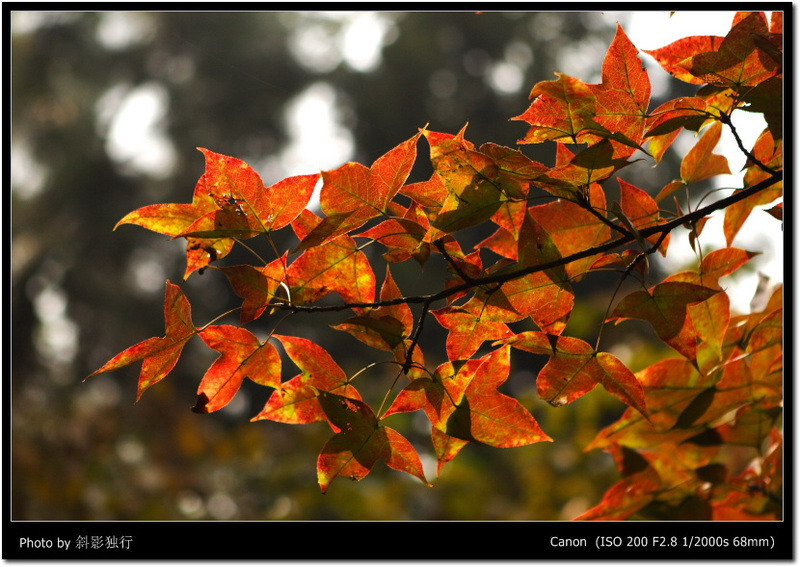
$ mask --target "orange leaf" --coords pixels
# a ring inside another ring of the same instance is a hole
[[[278,258],[266,266],[258,267],[247,265],[230,266],[219,268],[228,278],[235,293],[243,298],[240,317],[241,323],[244,324],[260,317],[270,302],[275,296],[285,276],[286,253],[282,258]]]
[[[446,307],[432,312],[439,323],[449,331],[446,343],[448,358],[452,361],[469,359],[486,340],[496,340],[514,335],[505,323],[492,320],[481,313],[473,313],[466,310],[462,307]]]
[[[167,281],[164,308],[166,333],[164,337],[153,337],[132,346],[116,355],[100,368],[86,378],[105,372],[118,369],[143,359],[138,386],[137,401],[146,390],[166,377],[175,366],[187,341],[197,332],[192,322],[190,303],[179,287]]]
[[[537,378],[539,396],[552,405],[559,406],[570,403],[586,394],[600,384],[611,394],[643,415],[647,415],[644,391],[634,374],[620,361],[608,352],[597,352],[587,343],[577,338],[556,336],[534,331],[527,331],[519,334],[504,343],[516,348],[537,354],[551,356],[548,362],[541,370]]]
[[[247,164],[241,160],[200,148],[206,157],[206,182],[209,194],[217,205],[216,209],[208,212],[183,230],[178,236],[191,236],[207,238],[222,237],[233,237],[248,238],[261,233],[279,229],[287,225],[298,216],[308,203],[319,178],[318,174],[298,176],[287,178],[269,187],[265,187],[261,177]]]
[[[662,220],[657,203],[648,193],[618,177],[620,188],[620,204],[622,211],[636,230],[640,231],[648,227],[660,224]],[[670,235],[666,235],[659,247],[661,254],[665,256],[670,239]],[[661,235],[656,233],[645,240],[653,244],[657,243]]]
[[[302,372],[298,375],[282,384],[271,396],[259,414],[250,421],[267,419],[280,422],[298,424],[322,421],[326,418],[318,400],[320,391],[336,393],[352,398],[360,399],[360,394],[349,382],[346,375],[325,349],[313,342],[303,338],[279,335],[273,335],[283,346],[287,354]]]
[[[319,456],[317,466],[319,484],[322,492],[326,493],[332,481],[339,476],[348,477],[354,480],[360,480],[367,476],[378,461],[385,461],[388,466],[396,470],[409,473],[428,485],[419,455],[410,442],[394,429],[380,425],[371,408],[362,401],[333,394],[328,392],[319,391],[319,400],[326,417],[337,432],[326,443]]]
[[[690,36],[678,40],[664,47],[654,50],[645,50],[645,52],[654,57],[659,64],[669,73],[682,81],[694,84],[703,84],[707,81],[694,75],[681,65],[683,61],[699,53],[715,51],[721,44],[724,38],[716,36]]]
[[[634,318],[648,321],[661,339],[690,360],[694,359],[698,340],[687,310],[688,306],[707,299],[719,291],[694,284],[678,282],[664,282],[644,291],[634,292],[623,298],[617,305],[608,320],[621,320],[627,318]]]
[[[290,288],[292,302],[299,305],[312,303],[336,291],[347,303],[369,303],[374,301],[376,283],[376,279],[369,260],[350,236],[342,235],[324,244],[307,249],[288,266],[286,274],[286,281]],[[311,212],[306,209],[293,225],[301,234],[311,227],[317,226],[319,219]]]
[[[782,69],[780,48],[782,40],[770,34],[764,12],[738,13],[732,28],[723,40],[717,49],[697,54],[681,62],[681,66],[706,83],[734,88],[756,85],[780,73]]]
[[[407,303],[402,303],[395,305],[383,306],[375,309],[365,310],[363,315],[349,319],[341,324],[331,327],[349,333],[362,342],[379,349],[392,352],[410,336],[413,330],[413,314]],[[402,296],[387,266],[387,274],[381,292],[381,302],[401,298]]]
[[[219,352],[220,355],[203,377],[197,391],[198,401],[193,410],[198,413],[210,413],[225,407],[239,390],[244,379],[248,378],[261,385],[277,388],[281,386],[281,359],[275,347],[267,342],[262,344],[254,335],[245,329],[230,325],[216,325],[203,328],[198,334],[209,347]]]
[[[561,199],[546,204],[532,207],[528,210],[530,214],[550,236],[562,257],[566,256],[603,243],[610,239],[611,235],[609,227],[585,209],[569,201]],[[579,281],[598,256],[596,255],[569,263],[565,267],[567,274],[575,281]],[[592,184],[589,189],[591,206],[597,210],[606,210],[605,194],[599,184]]]
[[[595,121],[609,131],[623,135],[630,143],[622,144],[615,138],[612,142],[615,146],[614,157],[628,157],[636,150],[635,146],[643,141],[644,126],[650,100],[651,87],[648,74],[638,56],[638,51],[625,33],[622,27],[618,23],[615,37],[606,55],[602,68],[602,84],[589,87],[596,99]]]
[[[703,135],[698,142],[684,157],[681,163],[681,177],[684,183],[688,184],[694,182],[701,181],[717,175],[730,174],[726,156],[711,153],[719,142],[723,125],[719,122],[715,122]]]
[[[475,441],[497,447],[513,447],[553,440],[542,431],[534,417],[515,399],[500,393],[497,388],[507,380],[510,367],[509,347],[505,346],[479,359],[472,359],[456,366],[451,363],[446,363],[438,367],[432,378],[419,378],[411,382],[398,396],[384,417],[396,413],[423,410],[439,433],[434,434],[434,441],[439,448],[440,468],[462,448],[465,443],[449,442],[448,436],[465,441]]]
[[[523,114],[510,119],[525,121],[532,126],[524,138],[517,141],[521,144],[538,143],[549,140],[560,140],[576,143],[579,136],[587,125],[592,124],[595,113],[595,98],[589,85],[578,79],[557,73],[558,79],[553,81],[543,81],[536,84],[528,97],[534,100]]]
[[[376,160],[370,168],[356,162],[349,162],[334,170],[322,172],[323,184],[320,193],[320,206],[325,215],[321,223],[305,237],[296,251],[300,251],[324,244],[361,226],[369,220],[385,213],[391,201],[404,184],[416,160],[416,145],[421,132],[391,150]]]

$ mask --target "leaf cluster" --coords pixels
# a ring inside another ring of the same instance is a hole
[[[352,161],[328,172],[290,177],[268,187],[246,162],[202,148],[206,163],[190,204],[153,204],[131,212],[119,221],[186,241],[186,277],[209,270],[225,278],[241,301],[238,324],[218,324],[194,325],[189,300],[177,284],[166,282],[165,335],[148,339],[120,352],[92,375],[142,362],[137,397],[168,375],[195,334],[219,355],[200,381],[194,411],[208,414],[227,406],[247,379],[269,390],[264,408],[251,419],[296,424],[326,422],[333,432],[317,459],[318,481],[324,493],[337,477],[365,478],[379,461],[428,483],[417,448],[385,421],[395,414],[421,412],[429,419],[431,446],[440,470],[470,442],[505,448],[552,441],[523,402],[500,391],[510,374],[514,350],[537,354],[548,360],[535,378],[538,396],[554,406],[569,405],[600,385],[628,408],[618,421],[602,430],[587,449],[602,449],[615,457],[622,479],[582,519],[620,519],[638,516],[730,519],[777,518],[781,491],[782,305],[780,288],[751,315],[733,315],[722,280],[756,255],[732,244],[749,213],[782,197],[782,18],[738,12],[726,37],[697,36],[648,52],[675,78],[698,87],[695,96],[675,98],[651,110],[651,84],[638,51],[620,25],[606,55],[599,85],[564,75],[534,85],[529,108],[513,119],[530,127],[518,144],[551,144],[555,150],[553,166],[529,159],[520,149],[468,141],[466,127],[454,135],[423,128],[367,166]],[[279,334],[281,323],[296,313],[344,312],[348,314],[331,330],[346,333],[380,353],[376,361],[349,376],[323,346],[306,338]],[[607,271],[636,283],[636,289],[620,298],[612,295],[594,345],[564,333],[577,300],[574,283]],[[635,373],[614,354],[600,350],[602,327],[632,319],[645,321],[673,355]],[[733,133],[747,159],[743,186],[725,198],[684,211],[674,194],[681,191],[700,204],[699,183],[730,172],[726,157],[713,152],[725,127]],[[663,188],[642,189],[616,176],[619,171],[643,160],[658,164],[683,130],[698,133],[695,145],[682,157],[677,177]],[[652,282],[648,257],[666,254],[675,228],[685,227],[700,259],[696,268]],[[450,273],[433,294],[403,294],[392,273],[393,265],[411,261],[422,271],[433,254],[446,261]],[[394,364],[397,374],[381,400],[366,400],[358,390],[375,364]],[[734,110],[762,113],[768,125],[752,148],[743,147],[732,118]],[[446,362],[432,367],[420,345],[420,336],[433,320],[446,331]],[[698,241],[710,215],[723,210],[726,247],[703,255]],[[751,448],[757,456],[752,467],[733,471],[720,460],[729,447]],[[433,173],[427,180],[409,180],[424,138]],[[257,263],[229,265],[223,261],[237,245],[252,251]],[[366,248],[378,249],[388,266],[380,284]],[[462,236],[475,227],[489,227],[488,236],[470,248]],[[274,257],[266,261],[245,242],[258,239],[268,244]],[[295,237],[295,245],[281,251],[274,236],[281,230]],[[257,320],[273,329],[262,339],[244,327]],[[289,360],[299,373],[286,379],[284,367]],[[320,216],[309,204],[318,190]],[[608,198],[610,187],[618,188],[618,200]],[[768,211],[782,221],[780,205]]]

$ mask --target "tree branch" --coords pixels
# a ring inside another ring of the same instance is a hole
[[[577,260],[610,251],[636,240],[635,235],[628,235],[554,260],[512,271],[481,277],[443,290],[433,294],[403,297],[387,300],[358,303],[348,303],[328,306],[310,305],[296,305],[289,303],[276,303],[270,305],[278,309],[296,312],[331,312],[347,310],[353,308],[374,308],[402,304],[424,304],[423,316],[428,311],[431,304],[456,294],[489,284],[501,284],[530,274],[565,265]],[[656,234],[665,234],[687,223],[698,220],[718,210],[724,209],[766,189],[782,179],[782,170],[773,173],[769,178],[753,186],[740,190],[725,198],[665,223],[641,229],[638,234],[644,238]]]

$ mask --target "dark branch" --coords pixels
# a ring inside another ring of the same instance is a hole
[[[359,303],[350,303],[330,306],[296,305],[285,303],[271,304],[275,308],[297,312],[324,312],[341,311],[353,308],[374,308],[402,304],[424,304],[423,316],[427,312],[432,303],[483,285],[492,284],[501,284],[530,274],[565,265],[587,257],[611,251],[636,240],[634,235],[620,237],[604,244],[595,246],[555,260],[511,271],[473,279],[462,284],[448,288],[433,294],[403,297],[389,300]],[[638,234],[644,238],[657,234],[665,235],[680,226],[700,219],[718,210],[724,209],[766,189],[782,179],[782,171],[774,173],[767,179],[753,186],[739,190],[728,197],[662,224],[641,229]]]

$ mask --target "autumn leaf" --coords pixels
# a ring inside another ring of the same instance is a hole
[[[317,466],[319,486],[324,494],[334,479],[341,476],[359,481],[369,474],[378,461],[384,461],[389,467],[412,475],[429,485],[425,477],[421,461],[417,451],[409,441],[394,429],[381,425],[370,407],[362,401],[326,392],[319,391],[319,401],[326,417],[336,432],[325,444],[319,456]]]
[[[501,288],[488,299],[489,303],[496,305],[500,302],[506,302],[518,313],[533,320],[541,330],[554,334],[559,334],[563,331],[574,304],[574,296],[563,266],[550,269],[537,271],[510,280],[502,284]],[[519,234],[518,245],[518,253],[519,263],[504,269],[508,271],[535,266],[560,259],[560,254],[553,240],[540,224],[529,214],[525,218]]]
[[[278,258],[266,266],[260,267],[245,265],[228,266],[219,268],[228,279],[234,292],[243,299],[240,315],[240,320],[242,324],[252,321],[261,316],[281,287],[281,283],[285,278],[287,260],[285,253],[282,258]]]
[[[726,156],[711,153],[719,142],[723,125],[719,122],[715,122],[702,136],[698,142],[684,157],[681,163],[681,177],[684,183],[688,184],[700,181],[719,175],[730,173]]]
[[[723,228],[727,243],[729,247],[754,208],[771,203],[783,196],[783,183],[780,179],[778,182],[753,195],[735,203],[726,209]],[[783,164],[783,145],[782,140],[776,140],[770,129],[765,129],[757,140],[753,149],[753,156],[763,164],[777,171],[782,170]],[[757,165],[748,162],[744,180],[744,188],[751,187],[768,179],[770,174]],[[735,194],[742,190],[735,190]]]
[[[656,471],[649,467],[645,470],[627,477],[614,484],[605,494],[601,502],[597,505],[576,517],[575,521],[617,521],[627,519],[653,501],[657,492],[662,489],[662,482]]]
[[[400,219],[394,218],[382,222],[366,231],[353,235],[354,238],[369,238],[377,241],[387,248],[384,258],[390,262],[401,262],[413,257],[421,264],[425,263],[430,254],[430,244],[423,241],[429,226],[425,226],[414,220],[405,218]]]
[[[412,334],[414,321],[411,309],[406,303],[400,303],[396,305],[389,305],[363,311],[362,315],[352,318],[332,327],[349,333],[359,340],[375,348],[392,352]],[[381,301],[389,301],[403,297],[388,267],[380,297]],[[406,353],[401,349],[402,355]]]
[[[360,227],[369,220],[386,213],[388,205],[404,184],[416,160],[416,147],[421,131],[411,138],[400,144],[376,160],[371,167],[355,162],[349,162],[334,170],[322,172],[323,184],[320,191],[320,206],[325,216],[319,224],[306,236],[295,251],[299,252],[329,242],[337,237]]]
[[[225,237],[219,238],[194,238],[190,237],[186,239],[187,268],[184,274],[184,279],[186,279],[194,272],[199,270],[201,271],[215,261],[221,259],[228,255],[235,245],[235,239]]]
[[[353,239],[346,235],[342,235],[331,241],[305,250],[288,267],[285,280],[291,291],[291,302],[299,305],[312,303],[335,291],[348,303],[368,303],[373,301],[375,296],[376,279],[369,260]],[[293,227],[302,234],[309,234],[319,222],[319,218],[310,211],[306,209],[301,216],[293,222]]]
[[[205,153],[206,161],[206,170],[195,186],[192,202],[188,204],[178,204],[174,203],[149,205],[138,209],[127,214],[116,224],[115,229],[124,224],[133,224],[141,226],[155,232],[175,237],[183,233],[185,229],[202,216],[217,209],[218,205],[215,196],[215,182],[209,155]]]
[[[433,315],[442,326],[448,330],[448,335],[446,343],[447,356],[452,361],[469,359],[486,340],[495,340],[508,337],[513,334],[506,324],[492,319],[479,311],[477,313],[471,312],[462,307],[453,307],[449,306],[441,309],[432,311]]]
[[[238,392],[245,378],[249,378],[256,383],[274,388],[281,388],[281,359],[275,347],[268,342],[262,343],[250,332],[245,329],[230,325],[212,325],[200,330],[198,334],[209,347],[221,354],[204,375],[197,391],[198,401],[193,410],[197,413],[210,413],[225,407]]]
[[[438,368],[433,379],[423,378],[415,380],[401,392],[385,415],[401,412],[424,409],[435,428],[449,436],[468,441],[475,441],[496,447],[513,447],[553,440],[540,429],[537,421],[519,401],[499,392],[497,388],[507,380],[510,367],[510,347],[504,346],[478,359],[473,359],[457,365],[446,363]]]
[[[710,117],[706,111],[707,105],[706,101],[700,97],[680,97],[666,102],[651,112],[645,122],[645,131],[644,136],[649,142],[649,152],[659,163],[683,128],[697,132]]]
[[[431,148],[431,159],[436,173],[441,179],[448,192],[441,207],[431,221],[431,229],[424,240],[431,242],[444,236],[479,224],[492,217],[499,207],[512,196],[518,195],[523,191],[520,181],[501,175],[501,169],[491,157],[477,150],[473,144],[464,138],[464,129],[455,136],[429,131],[424,132]]]
[[[165,295],[164,309],[166,333],[164,337],[152,337],[126,349],[115,356],[100,368],[91,374],[87,378],[106,372],[118,369],[139,361],[143,361],[138,383],[137,402],[146,390],[163,379],[172,371],[180,357],[185,344],[197,332],[191,320],[191,305],[179,286],[167,281]]]
[[[699,53],[683,61],[679,64],[693,75],[710,84],[732,87],[753,86],[781,72],[781,59],[779,51],[781,40],[774,38],[777,45],[773,44],[773,37],[769,32],[767,20],[763,12],[738,13],[732,28],[723,40],[717,49]]]
[[[615,148],[607,138],[602,140],[580,151],[566,164],[551,170],[543,181],[543,188],[553,193],[557,196],[570,196],[552,190],[547,180],[553,180],[568,184],[573,187],[573,195],[580,187],[603,181],[620,169],[631,164],[626,158],[615,155]]]
[[[247,164],[237,158],[216,153],[199,147],[206,157],[206,181],[208,193],[217,205],[216,209],[199,217],[181,232],[179,236],[210,238],[229,237],[248,238],[261,233],[277,230],[287,225],[298,216],[308,203],[319,178],[318,174],[289,177],[269,187],[265,186],[260,176]]]
[[[643,139],[644,128],[650,100],[651,87],[648,74],[638,56],[638,51],[625,33],[622,27],[618,23],[615,37],[608,50],[602,66],[602,84],[589,86],[596,100],[596,104],[594,120],[610,132],[620,134],[625,138],[611,138],[614,145],[614,157],[627,157],[634,153]]]
[[[643,50],[654,58],[668,73],[683,81],[694,84],[703,85],[706,81],[687,70],[681,63],[697,54],[717,51],[724,38],[717,36],[690,36],[678,40],[664,47],[653,50]]]
[[[646,192],[618,177],[618,182],[620,186],[620,206],[625,218],[630,222],[636,231],[640,231],[646,228],[659,225],[663,222],[658,205],[654,199]],[[659,250],[665,257],[671,236],[667,234],[660,243]],[[661,234],[654,234],[644,239],[652,244],[658,244]]]
[[[648,415],[643,387],[631,371],[611,353],[597,352],[587,343],[577,338],[551,335],[534,331],[526,331],[502,342],[515,348],[536,354],[551,356],[549,360],[539,373],[537,380],[539,396],[552,405],[557,406],[568,404],[583,396],[600,384],[611,394],[646,416]]]
[[[274,391],[262,410],[250,421],[267,420],[296,424],[318,422],[326,419],[318,399],[320,391],[339,394],[350,398],[361,399],[360,393],[349,382],[346,374],[325,349],[308,339],[274,334],[272,337],[280,341],[287,355],[302,372],[284,383]]]
[[[570,201],[560,199],[546,204],[531,207],[527,210],[532,217],[549,235],[562,257],[568,256],[587,248],[602,244],[610,239],[611,233],[608,226],[589,211]],[[580,281],[599,255],[594,255],[566,264],[565,271],[574,281]],[[589,205],[595,209],[601,211],[606,209],[605,193],[598,184],[592,184],[587,192]]]
[[[469,444],[469,441],[448,435],[433,426],[431,436],[433,445],[437,460],[437,476],[441,475],[442,468],[454,458],[465,446]]]
[[[536,84],[528,97],[533,100],[529,108],[522,114],[511,119],[525,121],[532,126],[524,138],[517,141],[521,144],[539,143],[549,140],[558,140],[577,143],[578,137],[587,125],[594,123],[595,107],[595,97],[589,85],[578,79],[557,73],[558,79],[553,81],[543,81]]]

